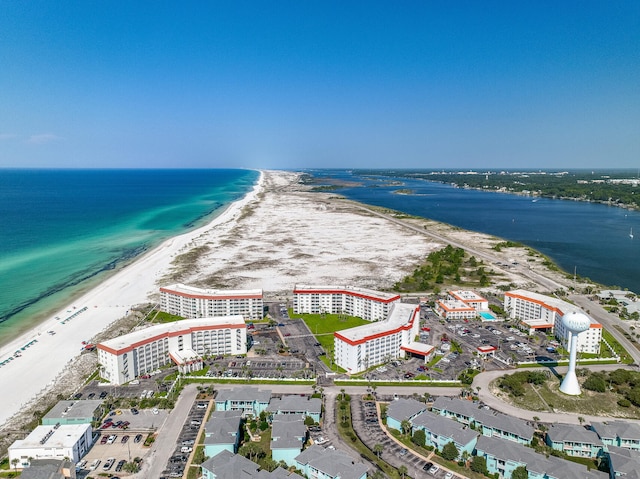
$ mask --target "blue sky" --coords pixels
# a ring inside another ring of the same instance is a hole
[[[5,1],[0,2],[0,167],[228,167],[279,168],[336,167],[505,168],[640,167],[640,1],[603,1],[414,1],[227,1]]]

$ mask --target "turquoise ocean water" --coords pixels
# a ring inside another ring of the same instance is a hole
[[[239,170],[41,170],[0,169],[0,343],[6,342],[65,305],[71,297],[90,288],[112,271],[127,264],[134,258],[160,244],[163,240],[203,225],[251,190],[259,175],[257,171]]]

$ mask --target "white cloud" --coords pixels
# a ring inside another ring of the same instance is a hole
[[[45,133],[43,134],[31,135],[27,142],[33,144],[42,144],[60,140],[63,138],[51,133]]]

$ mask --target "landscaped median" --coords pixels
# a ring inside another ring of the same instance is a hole
[[[434,387],[455,387],[462,386],[462,382],[458,380],[444,380],[440,381],[418,380],[392,381],[358,379],[341,379],[333,381],[336,386],[373,386],[377,387],[384,386],[415,387],[415,386]]]

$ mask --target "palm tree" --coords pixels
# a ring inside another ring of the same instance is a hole
[[[407,467],[405,465],[401,465],[398,469],[398,473],[400,474],[402,479],[404,479],[404,478],[408,471]]]
[[[342,400],[344,400],[345,396],[345,390],[343,387],[340,391],[342,396]]]
[[[384,449],[383,445],[379,443],[376,443],[373,448],[373,451],[379,459]]]
[[[411,422],[407,419],[405,419],[401,421],[401,425],[402,433],[405,435],[410,435],[411,433]]]
[[[13,465],[15,471],[17,472],[17,465],[18,465],[20,461],[18,458],[14,458],[11,460],[11,464]]]

